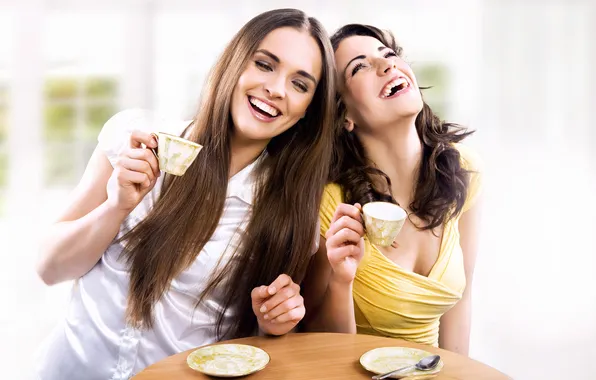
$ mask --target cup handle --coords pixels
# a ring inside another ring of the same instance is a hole
[[[368,232],[366,230],[365,219],[363,211],[360,211],[360,217],[361,215],[363,229],[365,234]]]
[[[158,149],[157,147],[155,148],[149,148],[153,154],[154,154],[155,158],[159,160],[158,153]],[[155,133],[150,133],[151,136],[155,138],[156,142],[159,139],[157,134]]]

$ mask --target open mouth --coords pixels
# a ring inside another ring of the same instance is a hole
[[[381,92],[380,97],[385,99],[393,97],[399,93],[402,93],[409,89],[410,86],[407,80],[403,77],[399,77],[392,80],[386,84],[383,88]]]
[[[253,111],[253,115],[254,113],[258,118],[263,120],[270,121],[282,115],[281,111],[278,108],[259,99],[251,96],[248,96],[249,105]]]

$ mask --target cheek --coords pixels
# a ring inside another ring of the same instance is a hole
[[[301,118],[305,113],[312,100],[313,96],[299,95],[294,99],[292,100],[291,105],[291,109],[290,116]]]
[[[233,91],[231,95],[230,110],[235,123],[239,120],[234,119],[240,115],[239,113],[242,108],[244,98],[244,94],[240,86],[240,82],[238,82]]]
[[[238,81],[235,88],[235,93],[236,91],[238,92],[245,87],[246,87],[247,78],[246,71],[243,73],[242,73],[238,80]]]
[[[240,90],[247,90],[255,86],[260,82],[262,82],[261,75],[262,77],[262,72],[258,71],[253,67],[249,65],[241,74],[236,85]]]
[[[414,83],[417,87],[417,81],[413,71],[410,66],[406,63],[402,61],[398,67],[398,69],[407,75]]]
[[[358,108],[365,105],[369,102],[373,95],[372,89],[368,81],[360,81],[351,83],[347,90],[347,94],[350,101],[347,102]]]

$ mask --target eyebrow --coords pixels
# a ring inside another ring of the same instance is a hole
[[[361,59],[365,59],[366,57],[366,55],[358,55],[350,60],[346,66],[343,71],[343,76],[345,77],[346,72],[351,63],[356,60]],[[386,49],[390,49],[389,47],[382,45],[381,47],[380,45],[377,49],[379,52],[384,50]]]
[[[279,64],[281,61],[276,55],[269,51],[265,49],[259,49],[255,52],[260,53],[261,53],[268,56],[269,57],[274,61]],[[303,70],[298,70],[297,73],[298,74],[310,80],[316,85],[318,84],[317,81],[314,76],[307,72]]]

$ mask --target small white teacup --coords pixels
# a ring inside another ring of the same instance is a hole
[[[365,204],[362,208],[364,222],[368,239],[372,244],[385,247],[391,245],[397,236],[403,226],[407,217],[407,213],[402,208],[395,204],[387,202],[372,202]]]
[[[182,176],[190,166],[195,159],[202,148],[201,145],[181,137],[163,132],[151,133],[158,141],[158,148],[152,150],[159,162],[159,169],[164,172],[178,176]]]

